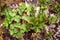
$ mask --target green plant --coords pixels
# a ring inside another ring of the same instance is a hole
[[[48,21],[52,23],[55,23],[56,22],[56,18],[52,17],[48,18],[47,16],[46,18],[46,15],[44,11],[46,9],[45,6],[44,4],[43,6],[43,4],[39,6],[40,8],[38,13],[39,13],[36,18],[35,15],[36,11],[33,6],[29,4],[30,5],[26,6],[25,3],[22,3],[19,7],[16,8],[18,9],[13,9],[9,8],[9,7],[5,9],[2,13],[3,13],[4,16],[5,14],[5,19],[3,23],[3,27],[9,30],[10,34],[14,37],[18,38],[24,35],[24,33],[29,31],[32,30],[36,32],[36,33],[41,31],[41,29],[43,29],[46,25],[47,20]],[[46,4],[46,6],[47,6],[47,5]],[[13,12],[13,10],[14,10],[14,11]],[[29,15],[28,16],[28,14],[29,14]]]
[[[60,17],[60,4],[57,2],[52,4],[54,5],[52,6],[54,11],[55,11],[57,16]]]
[[[57,19],[57,17],[50,17],[49,19],[50,23],[56,23]]]
[[[11,35],[14,37],[18,38],[20,37],[23,36],[24,32],[28,32],[30,30],[28,25],[29,25],[29,22],[31,17],[30,16],[27,16],[27,14],[26,14],[26,16],[24,14],[25,14],[25,11],[27,13],[28,10],[31,14],[34,13],[32,12],[32,6],[29,5],[29,6],[27,6],[23,2],[22,5],[21,5],[15,10],[15,9],[7,8],[2,12],[4,16],[5,15],[5,19],[3,23],[3,26],[5,28],[8,29]],[[28,24],[23,22],[23,21],[28,22]],[[29,9],[28,7],[30,7]],[[31,15],[32,16],[32,15]],[[32,20],[32,19],[31,20]],[[23,23],[22,22],[23,22]]]
[[[52,35],[53,37],[53,32],[48,32],[50,33],[46,34],[46,37],[49,39],[51,39]]]

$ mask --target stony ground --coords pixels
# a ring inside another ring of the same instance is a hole
[[[48,40],[48,39],[46,39],[45,34],[46,34],[46,31],[48,33],[50,31],[54,32],[54,34],[52,35],[52,38],[50,40],[60,40],[60,19],[57,20],[57,22],[55,24],[50,24],[50,25],[46,26],[46,28],[45,29],[42,29],[41,33],[34,33],[34,31],[32,30],[27,33],[25,33],[25,35],[22,38],[17,39],[11,36],[8,31],[9,31],[1,27],[1,23],[3,22],[4,18],[3,16],[0,16],[0,40]],[[5,4],[9,5],[10,2],[8,3],[7,1],[4,0],[1,0],[1,2],[4,2]],[[12,2],[14,2],[14,3],[18,3],[19,1],[16,0],[17,2],[11,0]],[[47,24],[49,24],[48,21]],[[34,36],[34,35],[36,35]],[[21,1],[20,1],[21,2]]]

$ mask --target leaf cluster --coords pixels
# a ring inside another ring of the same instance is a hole
[[[52,23],[55,23],[57,19],[55,18],[57,17],[50,17],[48,18],[45,13],[44,10],[45,10],[45,6],[41,5],[37,16],[36,18],[35,15],[36,11],[33,6],[29,4],[30,5],[26,6],[25,3],[21,3],[21,5],[15,9],[13,9],[9,8],[9,7],[5,9],[2,13],[3,13],[4,16],[5,14],[5,19],[3,23],[3,27],[9,30],[11,36],[12,35],[14,37],[18,38],[24,35],[24,33],[29,31],[32,30],[36,32],[36,33],[41,31],[41,29],[42,29],[47,25],[46,22],[48,21]]]

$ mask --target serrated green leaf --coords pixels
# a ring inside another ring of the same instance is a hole
[[[28,16],[22,16],[22,19],[28,21],[26,22],[30,22],[30,19],[32,19]]]
[[[10,12],[9,11],[9,15],[12,17],[16,16],[16,13]]]
[[[23,2],[17,9],[18,12],[21,16],[22,14],[26,8],[26,6]]]
[[[21,17],[17,15],[13,17],[12,20],[17,21],[15,22],[20,22]]]

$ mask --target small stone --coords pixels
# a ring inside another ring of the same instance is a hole
[[[12,3],[12,5],[11,3],[9,7],[14,9],[18,7],[18,5],[14,3]]]

